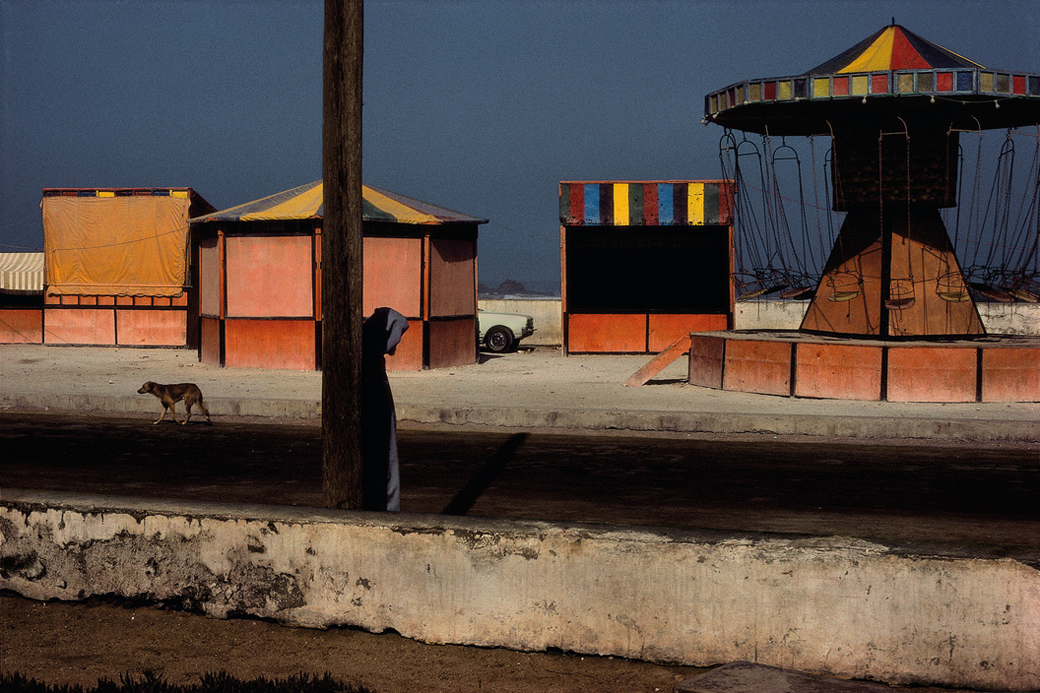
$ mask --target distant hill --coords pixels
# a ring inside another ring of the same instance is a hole
[[[558,297],[560,293],[558,282],[536,282],[537,286],[529,286],[517,280],[507,279],[495,287],[490,287],[482,282],[478,282],[478,298],[489,298],[507,296]]]

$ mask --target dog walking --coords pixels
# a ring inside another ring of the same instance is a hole
[[[163,419],[168,411],[176,424],[187,425],[192,415],[192,407],[197,406],[201,413],[205,415],[208,423],[212,423],[208,410],[204,403],[202,392],[195,383],[163,384],[147,381],[137,392],[141,394],[151,394],[159,399],[163,407],[162,413],[152,424],[159,424]],[[177,419],[175,408],[176,403],[183,401],[186,406],[186,418],[182,421]]]

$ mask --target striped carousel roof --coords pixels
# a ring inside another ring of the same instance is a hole
[[[323,218],[323,184],[320,180],[210,214],[191,219],[192,223],[220,221],[277,221],[315,219]],[[487,219],[482,219],[367,185],[363,185],[363,221],[411,224],[486,223]]]
[[[742,81],[706,95],[704,122],[744,131],[781,135],[829,134],[842,121],[875,122],[906,115],[937,121],[955,129],[972,130],[1040,125],[1040,75],[1018,71],[992,70],[893,23],[808,71],[798,75]]]
[[[839,74],[899,70],[923,70],[943,68],[982,68],[982,66],[939,45],[925,39],[899,25],[894,24],[884,28],[842,53],[810,70],[807,74],[817,75],[835,73]]]

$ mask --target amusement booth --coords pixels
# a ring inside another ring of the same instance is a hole
[[[43,284],[44,264],[42,252],[22,252],[20,253],[0,253],[0,344],[22,343],[43,344]]]
[[[189,217],[215,211],[213,207],[190,188],[111,188],[106,189],[44,188],[41,205],[45,242],[45,277],[43,319],[43,344],[169,347],[189,347],[197,344],[197,298],[190,257]]]
[[[732,326],[733,214],[734,187],[729,180],[698,181],[564,181],[559,184],[560,205],[563,342],[564,353],[657,353],[692,332],[724,330]]]
[[[308,370],[321,368],[321,239],[323,212],[323,183],[316,182],[191,220],[199,240],[201,362],[231,367],[274,368]],[[409,327],[394,355],[386,357],[388,370],[417,370],[476,363],[477,333],[476,265],[478,225],[487,221],[370,186],[363,186],[363,310],[366,317],[377,307],[388,306],[408,317]]]
[[[809,142],[813,154],[804,161],[823,161],[827,172],[821,187],[830,197],[825,203],[799,205],[801,223],[790,223],[777,211],[784,209],[781,194],[764,201],[758,216],[738,206],[738,238],[755,218],[773,221],[776,243],[763,236],[768,253],[741,270],[751,277],[748,295],[794,290],[811,298],[799,331],[793,334],[700,336],[691,349],[691,383],[768,394],[847,399],[956,402],[1040,400],[1040,351],[1034,339],[987,338],[975,301],[997,289],[1011,300],[1036,301],[1040,285],[1037,261],[1038,216],[1033,206],[1040,190],[1034,165],[1031,182],[1019,196],[1023,214],[1008,213],[1015,197],[998,177],[994,184],[1003,218],[985,217],[986,205],[972,197],[963,215],[941,213],[958,205],[958,192],[970,192],[980,166],[968,181],[961,181],[964,158],[988,130],[1006,130],[997,174],[1011,166],[1014,129],[1027,128],[1024,139],[1040,152],[1035,129],[1040,123],[1040,75],[987,68],[893,23],[801,75],[745,80],[706,95],[704,121],[725,128],[720,152],[741,189],[742,205],[751,200],[756,189],[771,195],[774,189],[759,180],[778,182],[779,161],[795,164],[798,139]],[[830,250],[819,274],[799,273],[797,257],[808,219],[826,216],[829,209],[839,215],[840,227],[830,241]],[[749,162],[766,160],[771,153],[773,169],[749,169]],[[957,258],[958,242],[969,262],[965,267]],[[1021,252],[998,254],[996,248],[1022,248]],[[951,240],[946,223],[960,224]],[[787,255],[788,267],[769,266]],[[982,220],[977,229],[963,227],[972,220]],[[975,251],[964,246],[967,238],[974,239]]]

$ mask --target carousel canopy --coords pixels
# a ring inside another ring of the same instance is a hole
[[[775,135],[811,135],[832,133],[834,128],[849,124],[881,123],[885,128],[898,118],[923,119],[961,130],[1019,127],[1040,124],[1040,74],[988,69],[897,25],[887,26],[844,52],[799,75],[743,81],[706,95],[704,123],[714,123],[733,129]]]
[[[841,54],[810,70],[807,74],[814,75],[840,74],[902,70],[929,70],[943,68],[981,68],[984,67],[923,38],[899,25],[892,25],[882,29]]]
[[[320,180],[220,211],[191,219],[192,223],[223,221],[281,221],[323,218],[323,184]],[[487,223],[486,219],[477,218],[378,188],[363,185],[363,221],[411,224]]]

